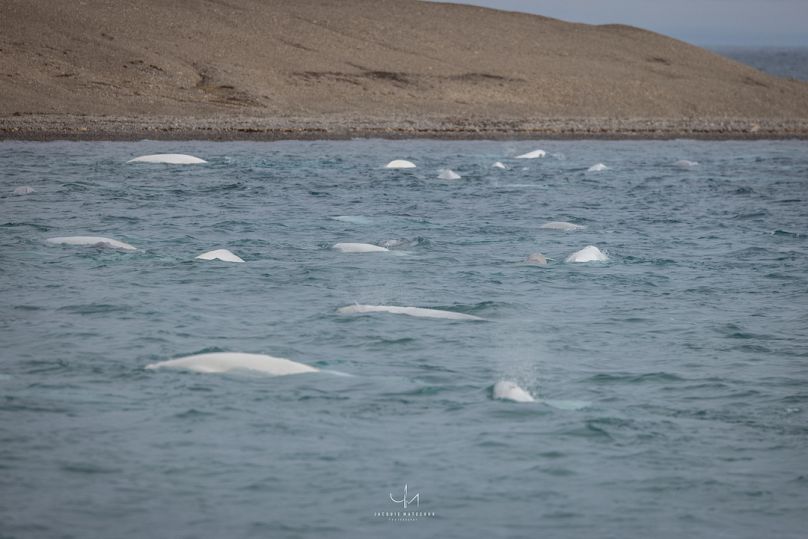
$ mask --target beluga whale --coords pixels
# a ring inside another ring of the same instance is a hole
[[[492,168],[496,168],[506,170],[509,168],[506,165],[501,162],[497,161],[492,166]]]
[[[442,169],[437,177],[442,180],[454,180],[461,179],[461,176],[452,170],[450,169]]]
[[[609,170],[609,167],[602,163],[598,163],[588,168],[587,172],[597,172]]]
[[[36,192],[32,187],[28,186],[21,186],[14,189],[13,194],[18,196],[27,195]]]
[[[547,266],[547,259],[541,252],[536,252],[529,255],[526,261],[527,264],[543,266]]]
[[[683,159],[675,162],[674,166],[681,169],[690,169],[698,166],[700,164],[697,162]]]
[[[541,229],[557,230],[566,231],[572,231],[581,230],[587,228],[583,225],[579,225],[567,222],[560,221],[554,221],[552,222],[548,222],[540,226]]]
[[[129,244],[116,240],[110,238],[93,236],[72,236],[68,237],[60,237],[48,238],[46,241],[50,243],[57,244],[84,246],[90,246],[100,248],[104,248],[117,249],[127,251],[135,251],[137,248]]]
[[[332,248],[343,253],[358,253],[381,252],[386,252],[390,249],[376,245],[365,243],[336,243]]]
[[[595,246],[590,245],[568,256],[564,261],[568,263],[579,263],[599,261],[608,261],[608,256]]]
[[[203,164],[208,162],[195,156],[183,154],[151,154],[137,157],[126,162],[129,163],[148,163],[171,164]]]
[[[319,369],[286,359],[261,354],[230,352],[223,352],[219,353],[208,353],[188,356],[150,364],[144,368],[151,370],[166,368],[189,370],[201,373],[225,373],[235,371],[253,371],[274,376],[319,372]]]
[[[401,314],[415,317],[457,320],[484,320],[483,318],[458,312],[426,308],[380,305],[364,305],[357,304],[338,308],[337,312],[341,314],[389,313],[394,314]]]
[[[546,155],[546,151],[539,149],[520,155],[515,157],[518,159],[527,159],[544,158]]]
[[[205,260],[218,260],[228,262],[244,263],[244,260],[230,251],[226,249],[218,249],[212,251],[206,252],[195,257],[196,259]]]
[[[535,400],[531,394],[512,381],[504,381],[499,381],[492,387],[492,395],[494,399],[505,400],[524,403],[531,402],[535,402]]]
[[[518,385],[515,382],[503,380],[496,383],[491,389],[491,394],[494,399],[511,401],[522,403],[529,403],[536,402],[560,410],[575,411],[592,406],[590,401],[535,399],[529,392]]]
[[[386,165],[385,168],[392,169],[401,169],[416,168],[415,164],[409,161],[405,160],[393,160]]]

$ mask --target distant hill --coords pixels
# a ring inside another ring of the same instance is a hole
[[[694,46],[648,31],[621,25],[593,26],[477,7],[406,0],[183,0],[171,3],[164,0],[55,2],[51,0],[2,0],[0,10],[0,118],[15,118],[79,116],[124,118],[159,123],[170,117],[180,123],[202,119],[250,119],[257,130],[267,126],[363,125],[367,127],[441,125],[448,129],[480,125],[504,130],[550,119],[581,119],[588,129],[651,118],[680,124],[735,120],[787,121],[808,120],[808,83],[777,78]]]

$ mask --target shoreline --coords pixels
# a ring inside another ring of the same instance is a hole
[[[678,119],[550,118],[536,119],[440,118],[364,118],[347,116],[311,118],[297,117],[230,117],[222,116],[202,118],[154,117],[119,117],[64,115],[19,115],[0,118],[0,140],[39,141],[114,141],[159,140],[257,141],[303,140],[343,140],[355,138],[477,140],[555,139],[562,140],[662,140],[681,139],[714,140],[808,140],[808,119]]]

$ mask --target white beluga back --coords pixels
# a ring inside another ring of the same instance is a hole
[[[548,264],[546,257],[540,252],[536,252],[529,255],[526,261],[527,264],[545,266]]]
[[[698,162],[682,159],[682,160],[675,161],[674,166],[681,169],[690,169],[698,166],[699,164]]]
[[[608,261],[608,256],[601,251],[598,247],[590,245],[568,256],[564,261],[568,263],[578,263],[600,261]]]
[[[609,167],[602,163],[598,163],[588,168],[587,172],[597,172],[609,170]]]
[[[443,169],[438,176],[439,179],[444,180],[454,180],[461,179],[461,176],[450,169]]]
[[[389,313],[394,314],[401,314],[415,317],[457,320],[485,320],[476,316],[457,312],[434,309],[414,307],[393,306],[383,305],[364,305],[356,304],[339,308],[337,312],[341,314]]]
[[[579,225],[567,222],[560,222],[554,221],[552,222],[548,222],[540,226],[541,229],[543,229],[569,231],[581,230],[587,228],[583,225]]]
[[[365,243],[338,243],[333,246],[333,249],[343,253],[358,253],[381,252],[386,252],[390,249],[376,245]]]
[[[218,260],[228,262],[233,262],[242,263],[245,261],[230,251],[226,249],[219,249],[207,252],[206,252],[195,257],[196,259],[205,260]]]
[[[496,168],[500,169],[507,170],[509,167],[502,163],[502,162],[496,161],[492,166],[492,168]]]
[[[183,154],[151,154],[137,157],[126,162],[129,163],[147,163],[170,164],[203,164],[208,162],[195,156]]]
[[[316,368],[286,359],[260,354],[225,352],[223,353],[210,353],[188,356],[147,365],[145,369],[154,369],[169,368],[189,370],[202,373],[223,373],[242,370],[253,371],[275,376],[319,372]]]
[[[405,160],[393,160],[386,165],[385,168],[392,169],[401,169],[416,168],[415,164],[409,161]]]
[[[37,191],[31,187],[29,186],[21,186],[14,189],[13,194],[19,196],[31,194]]]
[[[46,241],[50,243],[58,244],[82,246],[90,246],[100,248],[105,248],[118,249],[128,251],[133,251],[138,249],[129,244],[116,240],[104,237],[90,236],[72,236],[70,237],[60,237],[48,238]]]
[[[493,386],[492,395],[494,399],[505,400],[524,403],[529,402],[536,402],[532,395],[512,381],[499,381]]]
[[[539,149],[520,155],[515,157],[518,159],[527,159],[544,158],[546,155],[546,151]]]

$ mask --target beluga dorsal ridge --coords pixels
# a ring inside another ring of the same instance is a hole
[[[546,266],[548,263],[546,258],[541,252],[536,252],[529,255],[526,261],[526,263],[533,265]]]
[[[416,165],[410,161],[404,160],[393,160],[386,165],[385,168],[392,169],[403,169],[416,168]]]
[[[492,389],[492,395],[494,399],[505,400],[522,403],[535,402],[535,400],[532,395],[514,382],[502,380],[495,384]]]
[[[135,251],[137,248],[129,244],[116,240],[110,238],[94,236],[71,236],[67,237],[60,237],[48,238],[46,241],[50,243],[67,245],[86,246],[90,246],[100,248],[104,248],[117,249],[127,251]]]
[[[228,262],[244,263],[244,260],[227,249],[219,249],[203,253],[194,258],[204,260],[218,260]]]
[[[561,221],[554,221],[552,222],[548,222],[540,226],[541,229],[557,230],[566,231],[572,231],[581,230],[587,228],[583,225],[579,225],[567,222]]]
[[[454,180],[461,179],[461,176],[452,170],[450,169],[443,169],[439,174],[438,178],[442,180]]]
[[[518,159],[527,159],[544,158],[546,155],[546,151],[539,149],[520,155],[515,157]]]
[[[580,263],[602,261],[607,261],[609,257],[596,246],[590,245],[568,256],[564,261],[568,263]]]
[[[359,253],[382,252],[387,252],[389,249],[377,245],[365,243],[338,243],[333,246],[333,249],[343,253]]]
[[[318,372],[319,369],[300,363],[285,359],[262,354],[231,352],[223,352],[219,353],[208,353],[188,356],[170,360],[149,364],[145,368],[150,370],[167,368],[189,370],[201,373],[223,373],[235,371],[253,371],[275,376]]]
[[[208,162],[195,156],[183,154],[152,154],[137,157],[126,162],[129,163],[142,163],[165,164],[203,164]]]
[[[356,314],[379,313],[401,314],[415,317],[460,320],[485,320],[477,316],[457,312],[435,309],[413,307],[382,305],[364,305],[356,304],[339,308],[337,312],[341,314]]]

